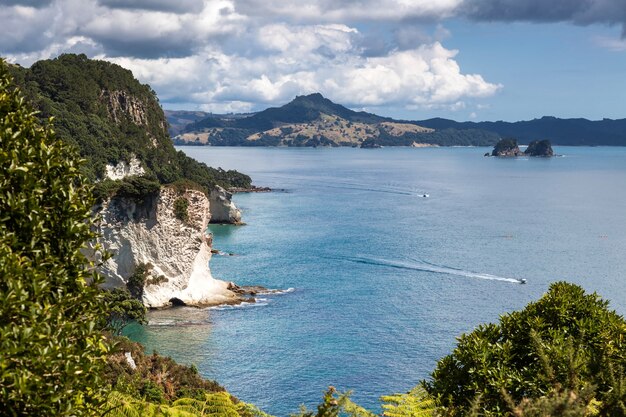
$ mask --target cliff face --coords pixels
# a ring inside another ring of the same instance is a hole
[[[43,118],[54,116],[57,137],[75,146],[87,163],[82,166],[83,171],[95,185],[97,196],[105,202],[99,207],[101,242],[113,255],[102,268],[108,287],[123,286],[141,265],[148,269],[143,296],[144,303],[150,307],[166,307],[174,302],[195,305],[204,305],[237,302],[240,298],[226,288],[228,284],[212,278],[208,265],[211,255],[211,242],[205,234],[206,226],[210,220],[227,223],[240,223],[241,214],[230,200],[230,195],[216,185],[247,188],[252,184],[249,176],[237,172],[211,168],[188,157],[175,149],[167,131],[167,122],[155,93],[149,86],[140,84],[130,71],[111,63],[89,59],[84,55],[65,54],[55,59],[38,61],[29,68],[13,67],[12,72],[17,83]],[[176,199],[185,198],[188,203],[188,219],[182,222],[174,215]],[[178,196],[172,184],[188,184],[189,190]]]
[[[211,216],[210,221],[212,223],[218,223],[241,224],[241,212],[231,200],[232,194],[228,192],[223,188],[219,186],[215,186],[209,193],[210,211]]]
[[[102,220],[100,224],[100,244],[113,255],[102,267],[101,271],[106,278],[105,288],[123,287],[139,265],[146,265],[148,270],[143,295],[143,303],[150,308],[162,308],[177,304],[201,306],[240,302],[240,297],[228,289],[229,283],[212,278],[209,266],[211,255],[211,236],[206,234],[206,227],[211,218],[209,201],[203,192],[188,190],[181,195],[172,188],[164,187],[158,192],[145,197],[142,201],[125,198],[114,198],[104,203],[99,212]],[[174,215],[174,202],[183,197],[188,203],[188,219],[184,222]]]

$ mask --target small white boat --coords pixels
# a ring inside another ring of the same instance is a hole
[[[522,284],[526,284],[527,280],[523,278],[521,278],[520,280],[519,278],[519,283]]]
[[[422,197],[424,198],[428,198],[429,196],[429,194],[423,194]]]

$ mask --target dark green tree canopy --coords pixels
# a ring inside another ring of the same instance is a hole
[[[619,315],[608,308],[608,302],[601,299],[596,293],[588,294],[579,286],[563,282],[551,284],[549,291],[540,299],[521,310],[502,316],[498,324],[482,325],[472,332],[461,336],[453,353],[440,360],[430,380],[425,385],[430,394],[438,398],[443,405],[457,411],[457,415],[464,415],[474,400],[479,397],[484,410],[495,415],[507,415],[510,407],[502,393],[506,392],[516,404],[525,398],[539,398],[549,393],[557,385],[561,388],[579,392],[587,387],[594,387],[596,397],[602,404],[603,415],[624,416],[624,399],[617,382],[626,368],[626,321]]]

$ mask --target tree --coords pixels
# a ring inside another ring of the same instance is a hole
[[[563,282],[551,284],[549,291],[541,299],[526,306],[523,310],[503,315],[498,324],[482,325],[472,332],[461,336],[453,353],[440,360],[430,380],[424,384],[427,390],[455,415],[465,415],[476,400],[486,414],[497,416],[510,414],[512,404],[521,404],[525,400],[551,398],[552,404],[572,393],[586,392],[592,387],[600,415],[613,416],[626,415],[624,382],[622,376],[626,367],[626,320],[608,308],[608,303],[594,293],[588,294],[579,286]]]
[[[140,324],[147,324],[146,315],[147,309],[140,300],[133,298],[127,289],[117,288],[110,290],[105,290],[103,293],[105,305],[107,305],[106,323],[102,325],[115,335],[120,335],[122,331],[130,322],[134,321]]]
[[[100,375],[108,348],[107,341],[97,328],[98,319],[104,312],[100,292],[96,286],[100,281],[92,265],[80,251],[93,238],[91,213],[92,197],[84,176],[80,173],[80,162],[74,150],[57,140],[50,123],[42,126],[18,90],[13,87],[4,61],[0,61],[0,407],[4,416],[75,416],[94,415],[104,400]]]

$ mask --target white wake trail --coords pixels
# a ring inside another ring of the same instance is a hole
[[[522,280],[514,278],[504,277],[495,275],[464,270],[430,263],[422,261],[416,262],[410,262],[376,258],[362,257],[347,257],[345,258],[340,258],[351,262],[402,269],[422,271],[480,279],[506,282],[519,284]]]

